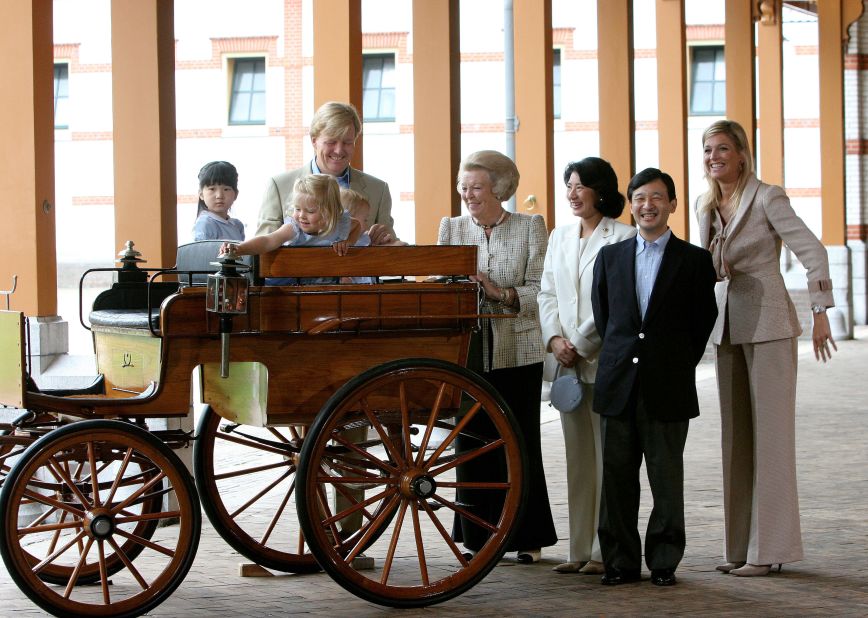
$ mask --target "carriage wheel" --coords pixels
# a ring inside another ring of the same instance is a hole
[[[0,486],[12,466],[26,449],[36,438],[23,435],[11,434],[0,436]],[[73,572],[74,566],[60,564],[48,564],[38,574],[43,581],[56,584],[66,584]],[[150,492],[151,496],[132,508],[140,513],[157,513],[162,507],[162,481]],[[150,540],[159,522],[155,520],[141,520],[129,531],[135,536]],[[100,576],[98,563],[92,562],[83,566],[78,573],[78,580],[80,584],[92,583],[98,580]],[[110,576],[126,567],[117,554],[113,553],[106,557],[106,571]],[[133,560],[145,548],[137,542],[127,540],[121,546],[128,559]],[[61,522],[70,522],[81,517],[54,510],[44,516],[47,518],[53,516],[58,517]],[[50,492],[56,489],[53,482],[40,483],[40,488]],[[84,462],[79,462],[76,473],[79,478],[87,468]],[[30,556],[32,562],[38,562],[37,558]],[[132,483],[139,483],[134,478]]]
[[[11,469],[0,491],[0,509],[4,517],[0,531],[0,553],[13,580],[34,603],[57,616],[136,616],[161,604],[182,581],[192,564],[198,544],[201,519],[195,486],[178,458],[165,444],[144,430],[124,422],[108,420],[79,421],[53,431],[34,442]],[[138,535],[146,521],[161,524],[150,539]],[[57,586],[42,580],[46,572],[67,574]],[[97,572],[96,585],[85,585],[82,574]],[[120,564],[113,575],[108,571]]]
[[[298,454],[306,426],[270,427],[264,428],[241,425],[227,421],[209,407],[200,418],[194,450],[194,472],[203,508],[215,529],[232,548],[259,565],[276,570],[299,573],[318,572],[320,567],[308,549],[296,516],[294,495]]]
[[[349,381],[329,399],[312,425],[302,449],[298,474],[299,490],[297,496],[300,521],[315,557],[338,583],[361,598],[393,607],[412,607],[433,604],[459,595],[479,582],[503,556],[523,502],[525,455],[521,452],[512,415],[502,398],[477,374],[451,363],[430,359],[407,359],[379,365]],[[490,520],[474,519],[489,532],[488,540],[473,558],[467,558],[450,534],[455,516],[475,517],[457,498],[457,491],[476,490],[496,498],[502,505]],[[502,456],[508,472],[504,482],[467,482],[456,479],[456,467],[492,453]],[[335,523],[356,511],[365,520],[361,539],[354,544],[337,542]],[[364,487],[364,498],[341,512],[332,512],[330,495]],[[355,571],[350,564],[362,550],[375,560],[375,570]],[[488,421],[494,430],[487,437],[467,430],[469,421]],[[353,443],[341,437],[348,428],[365,427],[367,438]],[[459,453],[455,447],[459,435],[463,444]]]

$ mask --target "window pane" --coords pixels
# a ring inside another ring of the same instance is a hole
[[[236,90],[241,91],[246,91],[248,92],[252,90],[253,81],[253,77],[249,67],[246,63],[240,67],[237,73],[237,79]]]
[[[694,79],[698,81],[711,81],[714,76],[714,62],[706,57],[696,58],[694,66]]]
[[[723,113],[726,108],[726,91],[725,82],[716,82],[714,85],[714,96],[713,111]]]
[[[395,115],[395,54],[367,54],[363,60],[363,112],[365,121],[394,121]]]
[[[395,119],[395,107],[394,103],[395,95],[394,89],[382,90],[380,96],[379,117],[383,119]]]
[[[383,59],[382,67],[381,80],[380,86],[383,88],[395,88],[395,62],[393,56],[389,56]]]
[[[249,117],[250,99],[250,93],[239,92],[234,95],[232,108],[230,118],[230,123],[241,123],[248,122]]]
[[[265,120],[266,91],[265,74],[265,61],[261,58],[234,59],[233,65],[234,69],[230,107],[229,124],[245,124],[249,123],[264,124]]]
[[[265,79],[264,62],[257,62],[255,68],[253,83],[253,90],[260,92],[265,92]]]
[[[377,119],[379,115],[379,90],[365,90],[363,96],[363,107],[365,120],[373,119]]]
[[[68,64],[54,64],[54,125],[58,128],[64,128],[68,127],[68,112],[69,108],[68,101]]]
[[[725,73],[726,66],[724,52],[722,48],[719,48],[715,56],[715,68],[714,77],[715,81],[724,81],[726,76]]]
[[[692,69],[691,100],[690,105],[691,113],[698,114],[720,114],[725,112],[725,61],[724,50],[722,46],[692,47],[691,53]]]
[[[691,111],[694,113],[708,113],[711,109],[712,85],[708,83],[698,83],[694,82],[691,100]]]
[[[378,89],[381,87],[382,75],[381,69],[378,67],[372,69],[368,71],[365,77],[365,87],[369,89]]]
[[[253,94],[251,98],[250,113],[249,120],[252,122],[257,122],[264,123],[265,119],[265,93],[259,92]]]

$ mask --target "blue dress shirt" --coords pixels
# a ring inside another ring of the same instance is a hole
[[[671,229],[667,229],[665,233],[652,242],[646,241],[639,233],[636,237],[636,258],[635,263],[636,293],[642,319],[644,319],[662,259],[663,253],[671,235]]]

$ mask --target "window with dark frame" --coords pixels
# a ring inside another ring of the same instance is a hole
[[[265,58],[237,58],[232,60],[232,85],[229,115],[229,125],[265,124]]]
[[[690,113],[694,115],[724,115],[726,110],[726,92],[724,46],[691,46],[691,84]]]
[[[365,122],[395,122],[395,54],[365,54],[363,62],[363,113]]]
[[[554,49],[553,52],[553,108],[553,117],[558,120],[561,116],[561,49]]]
[[[58,129],[65,129],[69,127],[69,96],[68,83],[69,65],[65,63],[54,64],[54,126]]]

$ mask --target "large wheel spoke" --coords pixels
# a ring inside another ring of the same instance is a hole
[[[425,462],[425,468],[429,468],[452,443],[462,432],[464,428],[470,421],[482,408],[482,404],[477,401],[460,420],[456,426],[452,429],[448,435],[434,451],[431,455]]]
[[[455,503],[436,494],[432,497],[436,501],[468,519],[477,525],[486,529],[494,533],[497,529],[495,525],[488,522]]]
[[[232,513],[230,513],[230,517],[234,519],[241,513],[248,509],[252,505],[258,501],[284,480],[294,473],[291,470],[284,473],[250,498],[247,502],[242,505]]]
[[[365,532],[359,540],[346,556],[345,562],[350,565],[354,559],[360,554],[374,535],[380,532],[381,529],[397,507],[401,500],[400,496],[394,494],[383,510],[369,526],[365,528]]]
[[[384,446],[395,463],[398,465],[403,461],[387,431],[370,409],[366,401],[361,400],[362,410],[368,420],[379,436]],[[387,467],[394,472],[394,467]]]
[[[294,492],[295,486],[295,480],[293,479],[283,497],[279,505],[270,521],[268,526],[259,540],[261,544],[266,545],[279,520],[282,516],[291,497]]]
[[[335,523],[360,510],[361,510],[364,517],[370,521],[373,521],[373,517],[366,509],[366,507],[392,496],[397,493],[397,489],[389,489],[368,498],[361,502],[357,502],[352,506],[330,517],[325,518],[321,523],[327,526]]]
[[[421,501],[419,503],[428,516],[443,540],[459,561],[462,566],[467,566],[469,563],[456,543],[452,539],[448,532],[442,524],[427,502]]]
[[[433,467],[433,461],[429,472],[433,476],[437,476],[448,470],[450,470],[461,464],[465,464],[477,458],[503,446],[505,442],[501,439],[489,443],[482,447],[463,453],[452,459],[447,463],[438,467]]]
[[[406,386],[404,382],[399,383],[399,401],[401,416],[401,433],[403,437],[403,441],[404,461],[410,462],[413,461],[413,454],[410,437],[410,417],[407,399]]]
[[[84,517],[84,511],[62,502],[43,494],[35,493],[31,491],[25,491],[24,494],[30,503],[38,503],[55,508],[61,511],[70,513],[72,515],[80,519]]]
[[[340,435],[340,431],[335,430],[330,438],[336,442],[356,453],[387,474],[391,474],[396,472],[396,468],[375,455],[366,450],[359,447]],[[389,439],[381,435],[383,442],[391,454],[394,450],[394,446]],[[330,454],[331,459],[338,456]],[[400,462],[400,458],[394,460]],[[359,461],[350,459],[349,461]]]
[[[94,443],[90,440],[87,444],[87,453],[88,461],[91,473],[91,482],[92,500],[94,507],[99,507],[101,504],[99,494],[99,481],[97,472],[98,468],[96,458]],[[102,546],[100,543],[100,551],[102,554]]]
[[[127,556],[122,547],[117,544],[111,536],[106,539],[119,559],[120,559],[143,590],[147,590],[149,586],[147,582],[133,564]]]
[[[64,466],[58,463],[56,459],[52,457],[47,460],[47,467],[60,477],[60,482],[66,486],[85,508],[89,508],[92,506],[90,501],[82,494],[77,485],[71,478]]]
[[[134,534],[121,529],[116,529],[116,534],[145,547],[153,550],[166,556],[171,558],[175,556],[175,550],[163,546]]]
[[[84,565],[91,546],[94,540],[88,537],[86,545],[81,553],[78,561],[71,575],[64,591],[63,596],[65,599],[69,599],[78,581],[79,576]]]
[[[387,552],[380,581],[385,586],[388,582],[389,576],[393,562],[396,550],[408,504],[407,501],[402,501],[401,507],[396,520]]]
[[[37,564],[32,567],[32,573],[38,573],[44,569],[74,545],[76,545],[85,535],[83,530],[60,548],[52,552]],[[87,550],[90,546],[90,540],[89,538],[85,549],[82,553],[83,557],[87,555]]]
[[[281,478],[286,478],[286,475],[294,473],[291,462],[287,461],[280,461],[274,463],[253,467],[240,469],[229,472],[214,475],[214,479],[218,481],[254,474],[275,469],[288,467],[291,469]]]
[[[422,531],[419,519],[416,501],[411,501],[411,511],[414,528],[414,532],[421,579],[424,586],[429,586],[430,584],[424,548],[424,542],[422,538]]]
[[[106,566],[106,560],[104,548],[104,542],[98,539],[97,543],[98,549],[100,581],[104,605],[110,605],[111,603],[109,588],[108,574]]]
[[[127,448],[115,479],[108,493],[106,500],[106,504],[111,504],[125,474],[128,465],[133,455],[133,448]]]
[[[447,384],[441,381],[438,392],[431,410],[415,461],[417,466],[421,465],[434,428],[439,418],[441,408]]]
[[[112,509],[113,513],[117,513],[121,512],[129,506],[137,502],[141,497],[158,483],[162,481],[165,477],[165,473],[161,472],[155,476],[139,488],[135,490],[132,494],[116,505],[113,505]]]

